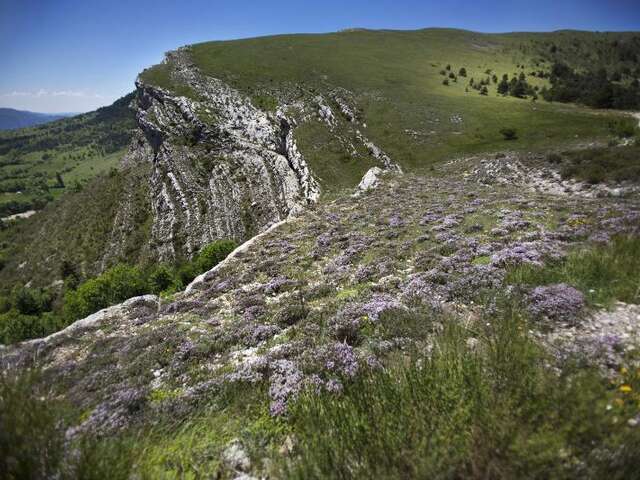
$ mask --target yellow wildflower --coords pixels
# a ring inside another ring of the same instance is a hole
[[[627,384],[624,384],[619,387],[620,392],[624,393],[628,393],[632,391],[632,387],[631,386]]]

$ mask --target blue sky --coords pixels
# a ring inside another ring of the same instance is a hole
[[[281,33],[333,31],[353,27],[409,29],[428,27],[454,27],[486,32],[523,31],[545,31],[566,28],[593,30],[640,30],[640,0],[472,0],[380,0],[250,1],[185,0],[181,1],[151,0],[0,0],[0,106],[47,112],[71,112],[87,111],[109,103],[133,89],[136,75],[145,67],[161,61],[164,52],[186,44],[215,39],[225,39]]]

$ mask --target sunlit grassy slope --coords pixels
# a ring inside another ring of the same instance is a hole
[[[422,168],[442,159],[474,152],[538,149],[608,137],[610,117],[581,107],[497,96],[495,83],[491,82],[488,96],[482,96],[475,90],[467,87],[471,78],[478,81],[494,74],[498,76],[550,69],[550,61],[540,54],[548,42],[570,41],[575,36],[585,42],[601,34],[582,32],[559,32],[547,34],[484,34],[448,29],[428,29],[416,31],[381,31],[355,30],[326,34],[285,35],[232,41],[209,42],[190,46],[189,51],[196,65],[206,74],[222,79],[252,97],[257,105],[273,105],[320,93],[327,94],[337,88],[344,88],[354,93],[364,124],[364,133],[386,150],[396,161],[409,170]],[[350,163],[328,138],[323,125],[312,121],[298,131],[299,142],[317,174],[327,183],[343,181],[345,176],[352,182],[368,165]],[[165,65],[144,71],[142,76],[145,81],[161,83],[168,78]],[[445,86],[441,72],[448,66],[457,75],[463,66],[468,74]],[[518,139],[506,143],[499,131],[504,127],[516,128]],[[543,87],[546,80],[528,76],[527,82]]]
[[[39,210],[49,201],[60,196],[64,192],[118,166],[135,125],[133,112],[128,106],[134,95],[130,94],[110,105],[89,113],[30,128],[0,132],[0,217],[31,209]]]

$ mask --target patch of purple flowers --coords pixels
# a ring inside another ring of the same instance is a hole
[[[323,349],[322,356],[324,359],[324,366],[329,372],[347,377],[354,377],[358,370],[358,364],[354,349],[348,344],[340,342],[337,342],[327,346]]]
[[[574,322],[583,309],[585,304],[584,295],[578,290],[573,287],[563,283],[545,286],[536,287],[528,297],[529,303],[529,309],[534,316],[539,317],[544,317],[556,321],[563,321]]]
[[[492,255],[491,262],[494,266],[501,266],[518,265],[526,263],[536,265],[541,265],[542,254],[537,247],[537,245],[531,242],[525,242],[508,246]]]
[[[403,226],[404,225],[404,221],[402,219],[398,214],[393,214],[389,219],[389,226],[393,228],[398,228]]]
[[[278,416],[286,413],[287,405],[288,401],[296,396],[301,388],[304,377],[302,372],[293,361],[284,359],[275,361],[271,364],[272,372],[270,379],[270,383],[269,394],[272,401],[270,407],[270,412],[272,416]]]
[[[395,298],[390,295],[383,294],[375,296],[361,307],[361,309],[372,321],[377,321],[382,313],[388,310],[398,309],[403,308],[403,305]]]

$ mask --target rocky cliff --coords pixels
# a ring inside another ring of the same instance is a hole
[[[348,91],[336,90],[330,93],[335,112],[327,103],[322,95],[307,93],[294,101],[283,97],[271,111],[256,107],[250,98],[218,79],[202,74],[190,59],[189,48],[184,48],[167,54],[163,67],[169,88],[158,86],[141,75],[136,83],[138,96],[134,102],[139,130],[125,159],[125,164],[149,163],[151,167],[149,195],[153,216],[150,242],[151,250],[159,259],[166,260],[179,256],[190,256],[203,245],[220,238],[246,240],[272,224],[300,212],[305,206],[315,203],[321,194],[320,182],[310,167],[297,143],[295,132],[299,124],[315,120],[322,123],[348,151],[368,157],[363,166],[370,163],[388,171],[400,171],[400,167],[383,151],[363,134]]]
[[[171,63],[173,76],[190,93],[190,97],[177,95],[165,89],[138,80],[136,101],[137,119],[141,134],[137,139],[126,161],[148,162],[152,165],[150,194],[153,216],[151,244],[160,259],[171,259],[179,252],[189,256],[201,246],[217,238],[247,239],[273,222],[281,220],[318,199],[319,189],[293,139],[291,122],[282,112],[268,114],[254,107],[249,100],[220,81],[200,75],[183,51],[170,53],[166,61]]]

